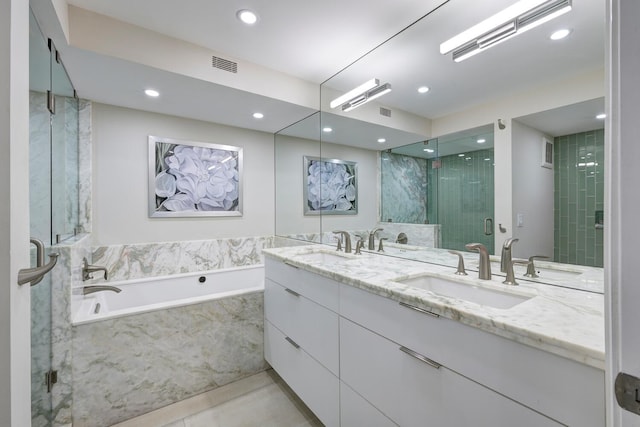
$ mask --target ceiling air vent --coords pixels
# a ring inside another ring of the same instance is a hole
[[[391,117],[391,110],[387,108],[381,107],[380,108],[380,115],[387,117]]]
[[[233,73],[237,73],[237,63],[218,57],[214,56],[212,56],[212,67]]]

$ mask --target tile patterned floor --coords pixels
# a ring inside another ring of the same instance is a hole
[[[323,425],[299,399],[273,370],[266,371],[191,398],[126,421],[111,427],[322,427]]]

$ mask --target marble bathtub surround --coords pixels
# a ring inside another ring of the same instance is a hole
[[[263,358],[263,292],[254,292],[227,298],[80,325],[73,328],[73,393],[73,427],[104,427],[145,413],[265,370],[267,366]]]
[[[509,309],[499,309],[454,298],[449,298],[421,289],[405,285],[396,281],[428,273],[450,280],[455,280],[455,270],[449,267],[415,262],[410,260],[376,256],[369,254],[348,257],[345,261],[324,262],[319,258],[305,258],[298,255],[320,250],[320,248],[297,247],[264,250],[267,256],[293,264],[312,272],[369,292],[426,309],[442,316],[527,345],[604,370],[604,296],[600,294],[539,284],[533,282],[521,283],[516,292],[523,292],[536,296]],[[497,277],[489,283],[492,288],[513,292],[515,288],[501,283],[502,278]],[[471,276],[465,279],[468,284],[476,286],[487,286],[487,282]]]
[[[253,237],[190,241],[150,243],[102,246],[94,248],[90,263],[96,265],[105,266],[108,270],[108,279],[114,281],[218,269],[259,264],[263,263],[262,249],[272,247],[274,240],[273,236]]]

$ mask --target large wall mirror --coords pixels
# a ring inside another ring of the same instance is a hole
[[[603,121],[595,117],[604,110],[604,4],[587,0],[544,2],[542,8],[572,6],[571,11],[511,37],[507,26],[480,41],[481,49],[470,56],[470,45],[442,55],[440,44],[517,3],[512,0],[478,2],[471,0],[449,0],[321,85],[321,108],[312,139],[319,142],[321,158],[358,162],[358,211],[356,215],[319,215],[317,242],[334,243],[333,230],[347,230],[356,235],[383,228],[377,235],[389,239],[385,255],[402,256],[455,266],[456,259],[443,249],[463,249],[465,243],[480,241],[498,256],[505,239],[513,237],[520,239],[512,248],[515,258],[544,255],[559,263],[602,266]],[[332,101],[371,80],[378,85],[365,91],[366,95],[350,95],[331,106]],[[547,10],[539,8],[532,14],[522,13],[518,22],[522,26]],[[570,30],[565,39],[551,40],[551,34],[560,29]],[[302,152],[295,166],[301,175]],[[409,240],[402,246],[401,232]]]

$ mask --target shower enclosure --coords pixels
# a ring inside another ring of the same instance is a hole
[[[40,240],[45,245],[45,252],[49,252],[52,245],[62,242],[78,232],[78,103],[75,91],[53,42],[43,35],[32,11],[30,17],[30,91],[29,95],[30,117],[29,163],[30,183],[30,238]],[[57,373],[51,362],[52,358],[51,346],[52,340],[51,275],[47,274],[40,282],[31,287],[31,312],[32,376],[31,380],[32,400],[32,427],[52,426],[55,410],[52,403],[51,390],[55,385]],[[31,265],[35,265],[36,247],[32,247]]]

